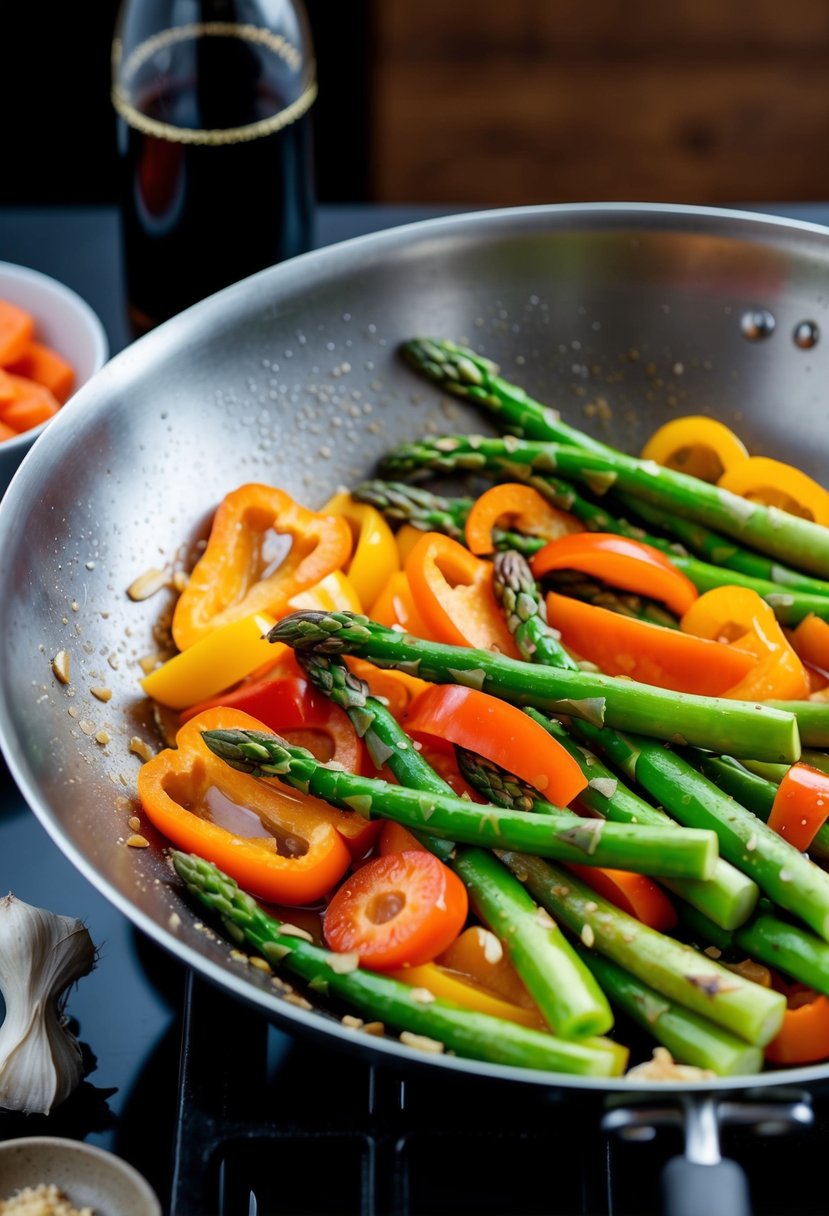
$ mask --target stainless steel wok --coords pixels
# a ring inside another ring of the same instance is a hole
[[[225,943],[204,932],[171,877],[158,837],[144,851],[124,846],[138,766],[133,739],[157,740],[138,685],[141,658],[158,649],[152,633],[168,592],[136,604],[125,590],[145,569],[168,565],[200,534],[219,498],[244,480],[272,480],[310,505],[320,505],[334,488],[365,475],[385,448],[426,431],[487,428],[484,421],[415,377],[395,356],[399,341],[420,333],[465,341],[498,360],[507,376],[562,410],[566,418],[632,451],[657,424],[677,413],[710,413],[737,425],[752,450],[789,459],[820,479],[829,456],[829,336],[829,229],[748,214],[680,207],[585,205],[499,211],[428,221],[309,254],[240,283],[180,315],[118,356],[61,412],[24,462],[0,506],[3,595],[0,601],[0,734],[6,759],[26,799],[59,846],[92,883],[145,932],[201,973],[294,1030],[323,1034],[363,1053],[533,1085],[576,1086],[626,1094],[630,1083],[554,1075],[414,1053],[392,1038],[369,1041],[326,1013],[285,1004],[263,975],[232,960]],[[720,1099],[759,1086],[757,1077],[712,1082],[690,1096],[678,1086],[637,1084],[637,1090],[680,1095],[698,1132]],[[764,1075],[763,1092],[829,1078],[829,1065]],[[57,683],[49,663],[60,649],[70,654],[71,685]],[[104,685],[113,691],[106,704],[89,689]],[[710,1135],[694,1157],[716,1154]]]

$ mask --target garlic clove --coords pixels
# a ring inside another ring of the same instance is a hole
[[[82,921],[28,905],[10,893],[0,900],[0,987],[6,1006],[6,1015],[0,1030],[0,1108],[46,1114],[66,1099],[83,1078],[83,1064],[80,1044],[68,1029],[64,1009],[70,986],[94,967],[96,950]]]

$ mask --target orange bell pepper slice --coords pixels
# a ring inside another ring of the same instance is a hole
[[[539,1017],[536,1005],[510,960],[507,952],[500,941],[490,930],[476,924],[465,929],[436,960],[439,965],[458,973],[498,996],[511,1005],[534,1011]]]
[[[352,544],[350,528],[343,518],[316,514],[294,502],[286,493],[273,487],[254,483],[239,487],[224,498],[217,509],[205,551],[194,568],[173,612],[172,635],[180,651],[184,650],[216,627],[258,611],[277,617],[285,613],[291,598],[325,578],[348,560]]]
[[[829,673],[829,623],[810,613],[790,632],[790,641],[801,660],[824,673]]]
[[[264,729],[258,720],[238,710],[223,708],[209,710],[187,722],[177,733],[176,749],[165,749],[144,764],[138,773],[138,795],[148,820],[177,847],[212,862],[236,880],[243,889],[264,900],[289,906],[312,904],[325,896],[346,872],[352,857],[338,828],[349,815],[315,799],[234,770],[209,751],[202,738],[202,731],[212,729]]]
[[[795,467],[767,457],[748,456],[734,464],[721,476],[717,484],[722,488],[754,502],[772,506],[829,527],[829,492],[817,482]]]
[[[789,1006],[785,1012],[781,1029],[764,1050],[765,1058],[773,1064],[790,1065],[813,1063],[829,1058],[829,998],[801,985],[791,985],[786,991]]]
[[[378,852],[380,856],[408,851],[428,851],[407,828],[393,820],[380,821],[382,825],[378,840]]]
[[[756,655],[724,644],[619,614],[607,609],[551,592],[546,598],[549,623],[560,632],[565,646],[582,658],[594,663],[607,675],[628,677],[639,682],[676,691],[706,696],[719,696],[744,678],[759,663]]]
[[[774,799],[767,825],[800,851],[807,851],[814,837],[829,815],[829,776],[804,762],[797,762],[790,767],[783,778]]]
[[[397,546],[401,568],[404,568],[408,557],[412,550],[424,534],[423,530],[411,524],[403,524],[395,534],[395,541]]]
[[[549,541],[571,533],[584,531],[583,525],[573,516],[558,509],[550,503],[534,488],[518,483],[501,483],[486,491],[476,499],[467,517],[465,528],[466,544],[472,553],[479,556],[492,554],[495,550],[492,534],[497,525],[529,535],[539,537]]]
[[[429,640],[434,640],[415,602],[407,574],[403,571],[396,571],[390,577],[372,606],[369,614],[373,620],[390,628],[398,627],[415,636]]]
[[[652,435],[641,452],[641,458],[711,483],[716,483],[728,469],[748,456],[746,447],[736,434],[718,420],[699,415],[676,418],[666,423]]]
[[[496,600],[492,585],[493,576],[491,563],[481,560],[456,541],[440,533],[424,533],[409,555],[405,567],[415,604],[434,640],[452,644],[499,651],[510,657],[518,657],[518,652]]]
[[[698,598],[681,619],[682,631],[704,638],[726,642],[755,655],[759,662],[743,679],[721,694],[726,698],[750,701],[777,700],[803,700],[809,696],[809,679],[802,663],[787,639],[770,606],[754,590],[727,585],[712,589]]]
[[[693,583],[671,563],[668,557],[650,545],[611,533],[583,532],[562,537],[549,543],[530,560],[531,569],[536,578],[541,578],[550,571],[564,569],[576,570],[596,577],[615,587],[664,602],[676,615],[683,615],[697,598],[698,593]]]
[[[566,867],[601,896],[641,922],[660,932],[669,932],[677,923],[678,919],[676,911],[670,899],[656,883],[645,875],[614,869],[571,864]]]
[[[406,730],[415,737],[447,742],[471,750],[513,773],[541,793],[546,800],[560,807],[567,806],[588,784],[578,764],[558,742],[520,709],[489,694],[457,685],[430,685],[412,704],[405,721]]]
[[[417,850],[388,854],[363,865],[338,888],[327,906],[323,921],[324,936],[330,948],[338,952],[356,951],[361,964],[374,970],[385,971],[430,962],[450,944],[462,929],[468,912],[467,890],[456,874],[431,853]]]

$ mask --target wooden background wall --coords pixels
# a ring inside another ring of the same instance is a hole
[[[707,203],[829,198],[829,2],[822,0],[550,0],[371,0],[372,52],[369,191],[377,200],[501,204],[613,199],[681,201]]]

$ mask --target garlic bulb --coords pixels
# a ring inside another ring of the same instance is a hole
[[[0,986],[6,1007],[6,1016],[0,1028],[0,1108],[45,1115],[67,1098],[83,1077],[82,1051],[76,1038],[68,1031],[63,1011],[70,985],[93,968],[96,950],[82,922],[31,906],[9,894],[0,900]]]

